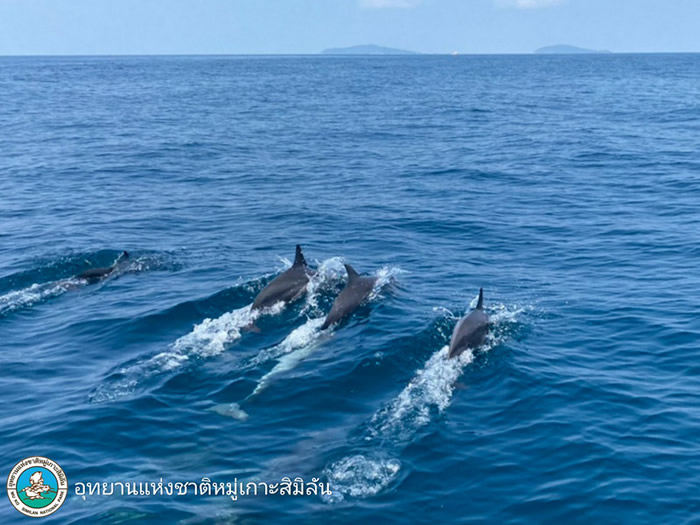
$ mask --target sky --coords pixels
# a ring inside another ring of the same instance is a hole
[[[315,54],[326,48],[366,44],[374,44],[428,53],[529,53],[542,46],[562,44],[621,52],[700,52],[700,0],[0,0],[0,55],[129,54]]]

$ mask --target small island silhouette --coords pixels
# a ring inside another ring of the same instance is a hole
[[[559,45],[546,46],[536,50],[534,54],[608,54],[612,52],[606,50],[595,50],[578,47],[570,45],[559,44]]]
[[[321,54],[336,55],[414,55],[419,53],[411,51],[375,45],[358,45],[356,46],[338,48],[331,48],[323,50]]]

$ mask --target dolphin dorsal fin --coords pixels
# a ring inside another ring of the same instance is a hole
[[[476,309],[481,310],[483,310],[483,288],[480,288],[479,296],[478,301],[476,308]]]
[[[358,273],[348,264],[344,264],[346,270],[348,275],[348,281],[351,282],[359,278],[360,277]]]
[[[302,252],[302,249],[300,245],[296,245],[296,250],[295,259],[293,265],[294,266],[306,266],[307,264]]]

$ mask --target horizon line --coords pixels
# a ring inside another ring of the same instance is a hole
[[[244,57],[258,56],[263,57],[354,57],[410,57],[433,56],[558,56],[589,56],[601,55],[606,56],[615,55],[690,54],[700,54],[700,51],[628,51],[595,53],[537,53],[533,51],[527,52],[488,52],[484,53],[451,51],[453,52],[437,52],[433,53],[413,52],[409,54],[377,53],[326,53],[322,52],[308,53],[79,53],[57,54],[0,54],[0,58],[18,58],[83,57],[233,57],[237,56]]]

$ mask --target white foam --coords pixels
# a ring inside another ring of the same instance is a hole
[[[0,296],[0,315],[33,305],[50,298],[58,296],[70,290],[78,287],[85,283],[77,279],[65,279],[46,283],[36,283],[23,289],[12,291]]]
[[[384,438],[403,440],[410,439],[417,430],[431,421],[431,410],[435,409],[442,413],[451,403],[456,381],[463,372],[465,367],[475,359],[473,349],[468,349],[457,357],[448,360],[449,346],[445,345],[431,356],[423,368],[418,371],[401,393],[385,407],[373,416],[368,429],[367,441],[380,436]],[[511,307],[501,304],[489,306],[488,311],[491,325],[513,320],[525,309],[521,307]],[[488,333],[485,341],[479,350],[484,353],[500,343],[500,339],[492,328]],[[473,302],[478,301],[478,296]]]
[[[392,284],[395,280],[397,276],[404,272],[398,267],[388,267],[386,266],[379,269],[375,274],[376,280],[372,291],[369,296],[368,300],[372,301],[381,296],[381,292],[388,284]]]
[[[319,334],[319,329],[323,322],[321,318],[308,319],[306,323],[298,327],[285,337],[283,341],[271,347],[262,350],[250,360],[249,365],[256,366],[294,351],[303,347],[311,343]]]
[[[250,397],[254,396],[264,389],[275,376],[293,369],[318,349],[320,345],[323,332],[319,330],[324,321],[324,317],[310,319],[303,325],[294,330],[279,344],[258,354],[251,364],[259,364],[265,361],[282,356],[277,364],[265,375],[261,379]],[[307,306],[313,309],[317,308],[316,300],[323,286],[339,278],[339,276],[346,273],[341,258],[330,258],[318,267],[320,268],[309,283],[307,298]],[[375,274],[377,279],[368,301],[378,298],[383,287],[390,283],[401,270],[395,267],[384,267]]]
[[[405,439],[410,438],[417,429],[431,422],[431,410],[434,406],[440,413],[449,405],[451,401],[455,383],[463,371],[464,367],[473,360],[473,354],[470,350],[453,359],[448,359],[448,346],[446,345],[429,358],[425,366],[419,371],[399,395],[385,407],[374,415],[371,419],[366,439],[370,440],[378,436],[392,438]]]
[[[319,315],[322,313],[319,308],[318,303],[318,298],[323,291],[343,279],[346,274],[343,264],[343,259],[339,257],[332,257],[318,264],[314,275],[310,278],[306,288],[307,291],[306,296],[305,303],[302,309],[302,314],[312,314]]]
[[[268,308],[253,310],[251,304],[224,314],[214,319],[209,318],[194,326],[191,332],[179,338],[166,350],[155,355],[123,366],[114,373],[122,377],[100,385],[88,396],[91,402],[111,401],[132,394],[141,383],[151,376],[174,371],[183,367],[192,359],[213,357],[220,354],[241,338],[243,332],[263,315],[278,315],[284,308],[286,303],[280,302]],[[319,265],[319,270],[310,281],[311,286],[307,295],[307,304],[315,304],[315,297],[331,279],[336,278],[338,264],[342,268],[339,258],[333,258],[325,261]],[[315,323],[309,322],[305,332],[304,325],[291,334],[279,345],[268,352],[276,356],[304,347],[313,337]],[[290,261],[280,258],[285,267],[292,266]]]
[[[280,313],[283,304],[279,303],[268,309],[252,310],[252,304],[226,313],[215,319],[207,319],[196,325],[191,332],[175,341],[168,349],[155,355],[124,365],[115,372],[119,376],[117,380],[107,382],[100,385],[89,395],[89,402],[112,401],[129,395],[149,377],[181,369],[192,359],[210,357],[223,353],[231,344],[239,339],[243,330],[254,323],[260,315]]]
[[[368,457],[360,454],[343,458],[333,463],[324,470],[324,474],[327,478],[331,487],[332,495],[323,497],[328,502],[339,502],[344,500],[346,496],[357,498],[364,498],[374,496],[390,484],[398,475],[401,468],[400,461],[392,458]]]
[[[301,362],[308,357],[318,349],[320,345],[320,337],[323,333],[319,330],[325,320],[323,318],[309,319],[306,323],[292,331],[281,343],[268,351],[273,355],[282,356],[274,367],[261,378],[250,397],[255,396],[267,386],[274,377],[278,375],[293,369]]]
[[[195,326],[191,332],[177,339],[173,345],[173,350],[179,354],[206,357],[222,353],[226,347],[240,338],[242,329],[253,324],[260,315],[261,311],[252,309],[252,305],[246,306],[226,313],[215,319],[208,318]],[[281,308],[275,305],[270,309],[279,311]]]
[[[434,353],[397,396],[373,415],[368,424],[364,438],[366,442],[388,443],[398,450],[407,445],[419,429],[431,422],[433,412],[442,413],[451,403],[456,383],[467,365],[473,361],[474,354],[471,348],[455,358],[448,359],[449,346],[445,345]],[[339,501],[348,496],[361,498],[375,495],[392,481],[398,471],[392,475],[392,469],[387,470],[387,461],[397,461],[356,455],[344,457],[328,466],[324,472],[330,483],[334,496],[330,501]],[[490,306],[487,310],[492,325],[513,320],[525,309],[521,307],[510,307],[502,304]],[[488,351],[503,340],[491,329],[480,351]]]

